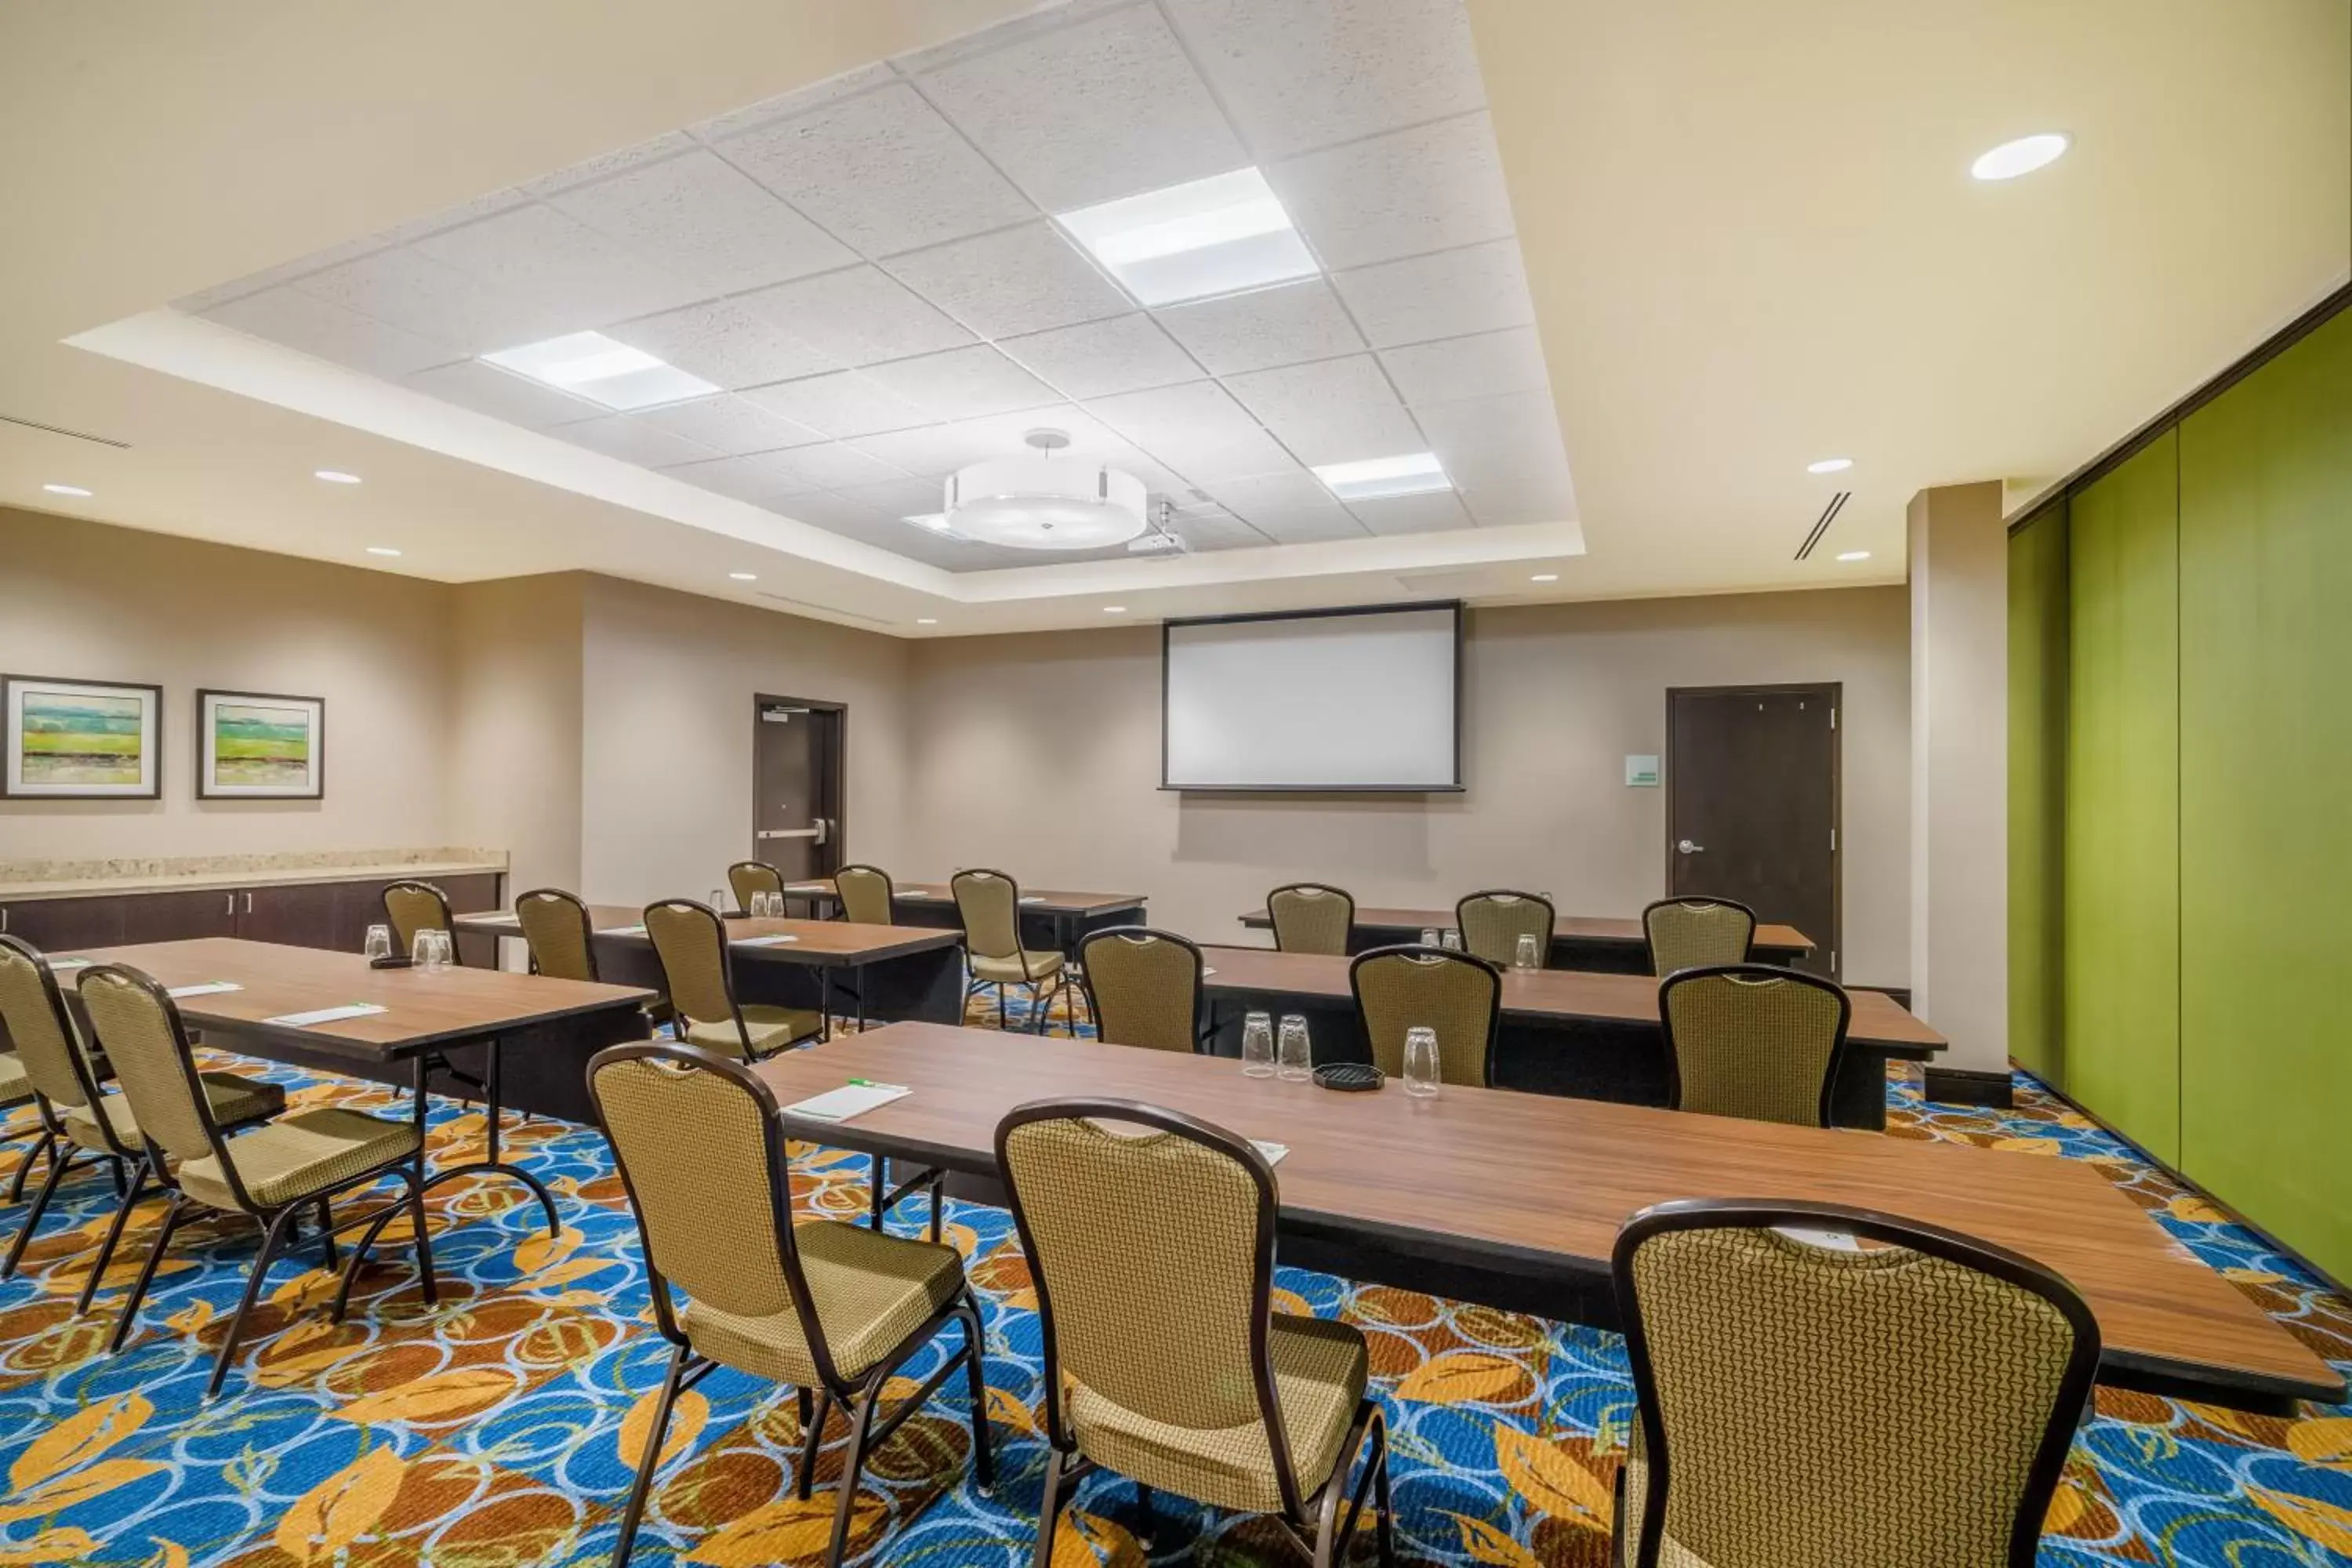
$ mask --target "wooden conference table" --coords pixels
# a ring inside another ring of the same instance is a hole
[[[1646,939],[1641,919],[1557,915],[1549,962],[1550,967],[1607,973],[1644,973],[1650,972]],[[1444,930],[1455,924],[1455,910],[1359,906],[1355,910],[1349,940],[1350,954],[1375,947],[1416,942],[1424,930]],[[1750,945],[1755,962],[1786,965],[1811,952],[1814,943],[1803,932],[1785,924],[1759,924]],[[1262,906],[1239,917],[1244,928],[1270,931],[1272,920]]]
[[[1672,1080],[1660,1021],[1657,980],[1646,975],[1548,969],[1503,972],[1501,1035],[1496,1045],[1496,1087],[1654,1106],[1664,1105]],[[1318,1059],[1368,1059],[1355,1012],[1347,957],[1253,948],[1205,947],[1203,988],[1209,1002],[1216,1050],[1238,1057],[1241,1022],[1247,1011],[1307,1016]],[[1831,1118],[1834,1125],[1878,1131],[1885,1125],[1886,1062],[1893,1059],[1928,1060],[1948,1046],[1946,1038],[1882,992],[1850,992],[1853,1007],[1845,1060],[1832,1090]]]
[[[845,971],[860,1026],[868,1016],[959,1022],[962,1016],[962,962],[960,933],[934,927],[862,924],[844,921],[727,917],[726,921],[737,1000],[833,1010],[828,980]],[[660,990],[666,985],[659,961],[644,930],[642,908],[598,904],[588,906],[597,972],[604,979]],[[520,921],[512,912],[490,910],[452,915],[457,930],[520,938]]]
[[[1104,926],[1144,923],[1146,895],[1024,888],[1020,898],[1024,944],[1075,956],[1077,942],[1087,933]],[[949,883],[894,883],[895,919],[909,924],[961,928],[961,917]],[[838,904],[837,892],[830,878],[787,882],[784,890],[787,900],[806,901],[813,910]]]
[[[2343,1400],[2344,1379],[2087,1166],[2049,1156],[1882,1138],[1544,1096],[1449,1087],[1429,1100],[1391,1090],[1341,1095],[1304,1082],[1248,1079],[1225,1059],[925,1024],[900,1024],[768,1059],[753,1068],[784,1106],[862,1077],[908,1086],[910,1095],[841,1124],[784,1118],[794,1137],[994,1178],[993,1131],[1005,1112],[1029,1100],[1082,1096],[1138,1100],[1199,1116],[1240,1134],[1288,1145],[1276,1170],[1283,1242],[1311,1238],[1535,1278],[1559,1291],[1552,1314],[1613,1328],[1606,1281],[1612,1239],[1628,1216],[1646,1205],[1684,1197],[1779,1197],[1849,1204],[1946,1226],[2011,1247],[2064,1274],[2090,1302],[2104,1333],[2103,1381],[2215,1403],[2285,1413],[2295,1399]]]
[[[412,1113],[422,1131],[428,1074],[452,1069],[478,1081],[486,1110],[485,1159],[435,1173],[428,1185],[470,1173],[498,1173],[521,1181],[539,1196],[552,1234],[558,1226],[552,1197],[537,1177],[499,1159],[500,1106],[584,1122],[594,1121],[585,1088],[585,1062],[597,1049],[649,1035],[643,1008],[653,994],[636,985],[583,983],[478,968],[374,970],[358,954],[223,937],[86,950],[50,957],[68,996],[88,963],[121,963],[141,969],[172,990],[228,983],[236,990],[197,991],[173,997],[184,1020],[209,1043],[254,1056],[395,1084],[405,1079],[416,1092]],[[373,1004],[381,1012],[308,1025],[273,1024],[272,1019],[352,1004]]]

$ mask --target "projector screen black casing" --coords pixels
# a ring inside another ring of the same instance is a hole
[[[1162,622],[1161,790],[1209,794],[1433,794],[1464,792],[1462,762],[1465,695],[1465,607],[1461,600],[1436,600],[1304,611],[1265,612],[1218,616],[1180,617]],[[1169,748],[1168,731],[1170,632],[1179,626],[1306,620],[1327,617],[1394,614],[1434,610],[1451,611],[1454,629],[1453,765],[1450,784],[1170,784],[1168,777]]]

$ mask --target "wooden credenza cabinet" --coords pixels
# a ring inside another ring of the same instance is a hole
[[[9,900],[0,895],[0,931],[50,951],[226,936],[299,946],[359,952],[368,926],[383,920],[382,892],[393,879],[305,882],[273,881],[245,887],[128,892],[79,897]],[[503,874],[485,872],[425,878],[445,890],[455,913],[502,906]],[[496,937],[460,935],[463,962],[486,966],[496,963]]]

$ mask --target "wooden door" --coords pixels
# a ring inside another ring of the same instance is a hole
[[[1668,887],[1672,894],[1730,898],[1752,907],[1759,921],[1790,923],[1813,940],[1814,951],[1798,967],[1835,979],[1840,970],[1838,685],[1826,685],[1672,689],[1668,692],[1667,819]]]
[[[337,888],[332,884],[277,884],[242,890],[237,898],[236,935],[247,940],[289,945],[335,950],[344,948],[338,927]]]
[[[117,896],[21,900],[0,906],[0,931],[23,940],[44,952],[119,944],[122,940],[124,900]]]
[[[192,889],[125,895],[121,899],[122,928],[118,940],[129,945],[236,935],[239,896],[235,890]]]
[[[789,881],[829,875],[843,863],[843,739],[846,711],[837,705],[761,696],[755,704],[754,816],[751,857],[776,867]]]

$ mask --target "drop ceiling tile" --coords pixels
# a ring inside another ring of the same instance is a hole
[[[1223,389],[1213,383],[1202,382],[1095,400],[1088,408],[1108,426],[1151,457],[1204,489],[1220,479],[1296,469],[1296,462]]]
[[[1064,212],[1244,167],[1252,162],[1154,5],[1124,7],[1082,24],[1059,27],[921,76],[922,91],[991,161],[1048,212]]]
[[[562,318],[544,304],[512,295],[411,249],[383,250],[301,278],[294,286],[301,292],[433,341],[448,342],[471,354],[538,340],[562,331]]]
[[[814,487],[781,469],[777,462],[778,454],[723,458],[665,469],[668,477],[755,505],[770,506],[785,498],[804,493]]]
[[[384,248],[383,238],[372,235],[343,242],[278,265],[220,283],[170,301],[173,308],[186,314],[205,314],[221,304],[282,284],[289,284],[331,268],[355,261]]]
[[[709,293],[735,293],[845,267],[857,260],[854,253],[731,165],[691,142],[694,151],[569,190],[552,199],[552,205],[589,226],[657,260]]]
[[[673,309],[696,298],[700,289],[554,209],[533,203],[421,240],[411,249],[480,280],[507,296],[531,300],[562,320],[567,330],[589,329]],[[530,342],[544,333],[519,330],[505,347]]]
[[[844,486],[837,493],[845,498],[876,510],[892,519],[903,520],[907,516],[940,512],[944,504],[943,484],[938,479],[892,479],[876,483]]]
[[[1311,474],[1295,466],[1286,472],[1246,476],[1219,480],[1202,487],[1214,500],[1245,520],[1256,522],[1261,515],[1307,510],[1338,504],[1328,490]]]
[[[877,61],[813,84],[753,103],[688,127],[686,133],[701,142],[713,144],[776,121],[799,114],[899,80],[898,75],[887,62]]]
[[[686,132],[675,131],[593,157],[525,184],[520,189],[532,197],[546,198],[577,186],[637,169],[683,152],[697,144]]]
[[[1523,523],[1552,523],[1576,521],[1577,513],[1573,489],[1564,469],[1552,477],[1515,477],[1486,484],[1465,487],[1461,491],[1463,502],[1479,526],[1500,526]]]
[[[916,477],[940,479],[967,464],[1023,455],[1026,450],[1022,438],[1031,428],[1057,428],[1071,436],[1072,446],[1064,455],[1075,460],[1109,460],[1110,450],[1126,451],[1124,444],[1084,411],[1066,404],[866,437],[850,444]]]
[[[420,369],[464,358],[462,352],[353,312],[283,285],[219,305],[205,313],[206,319],[243,332],[384,377],[396,378]]]
[[[700,398],[646,410],[631,416],[636,420],[689,439],[722,456],[736,456],[812,444],[824,439],[819,433],[740,396],[722,395]]]
[[[750,390],[744,394],[752,402],[835,439],[907,428],[932,422],[927,414],[855,371],[844,371]]]
[[[1154,313],[1160,324],[1211,373],[1220,376],[1362,351],[1364,342],[1324,279],[1314,279],[1240,294],[1165,308]]]
[[[1540,344],[1533,327],[1521,327],[1383,350],[1379,356],[1405,402],[1415,406],[1514,393],[1549,390],[1549,381]]]
[[[738,389],[802,377],[841,368],[838,361],[815,350],[764,317],[732,300],[717,300],[604,329],[609,336],[657,356],[668,363],[723,387]]]
[[[1249,515],[1252,524],[1275,542],[1286,544],[1309,543],[1370,537],[1370,531],[1342,506],[1328,503],[1323,505],[1262,510]]]
[[[1449,490],[1426,494],[1353,501],[1347,506],[1370,532],[1378,535],[1398,535],[1458,530],[1472,526],[1471,520],[1457,496]]]
[[[1500,241],[1339,273],[1332,279],[1374,347],[1385,348],[1531,324],[1534,314],[1516,240]]]
[[[1132,309],[1130,300],[1049,222],[1024,226],[896,257],[887,264],[889,272],[983,338],[994,340],[1117,316]]]
[[[713,449],[633,416],[617,414],[560,426],[550,432],[557,437],[619,459],[649,468],[676,466],[712,458]]]
[[[1089,398],[1202,379],[1204,374],[1193,359],[1172,341],[1147,313],[1136,313],[1001,342],[999,348],[1070,397]]]
[[[894,56],[891,62],[899,74],[916,79],[1012,45],[1029,42],[1038,37],[1135,4],[1137,0],[1056,0],[1029,12],[940,43]]]
[[[795,281],[741,297],[741,304],[838,363],[853,367],[939,351],[969,343],[972,335],[877,267],[864,265]]]
[[[978,345],[872,366],[865,374],[878,384],[943,422],[1056,405],[1063,399],[1052,389],[988,344]]]
[[[1214,510],[1180,514],[1173,519],[1171,527],[1193,551],[1204,551],[1262,547],[1273,542],[1269,537],[1248,523],[1223,511]]]
[[[376,242],[384,246],[407,246],[425,237],[525,205],[530,198],[520,186],[497,189],[459,204],[400,224],[375,236]]]
[[[1565,521],[1574,517],[1574,500],[1566,456],[1559,435],[1556,413],[1548,393],[1533,392],[1436,405],[1420,410],[1421,422],[1454,487],[1477,521],[1486,525],[1522,521]]]
[[[1478,112],[1345,144],[1270,166],[1265,171],[1267,180],[1327,268],[1340,269],[1509,237],[1514,232],[1511,209],[1488,116]]]
[[[904,479],[906,475],[895,466],[843,443],[835,442],[798,447],[772,455],[779,470],[820,489],[834,489]]]
[[[527,428],[542,429],[599,416],[609,412],[602,406],[477,360],[467,360],[408,375],[401,384],[437,398]]]
[[[1368,353],[1229,376],[1224,382],[1227,390],[1260,421],[1280,435],[1283,426],[1359,417],[1376,417],[1400,409],[1399,399],[1376,360]]]
[[[1210,80],[1260,156],[1272,159],[1485,106],[1483,87],[1464,0],[1167,0],[1167,8]]]
[[[843,100],[719,143],[721,155],[865,256],[880,257],[994,229],[1037,216],[1035,208],[908,86],[897,85]]]
[[[1287,418],[1268,426],[1298,462],[1311,467],[1412,454],[1431,449],[1412,416],[1401,405],[1390,408],[1318,417],[1309,415]]]

